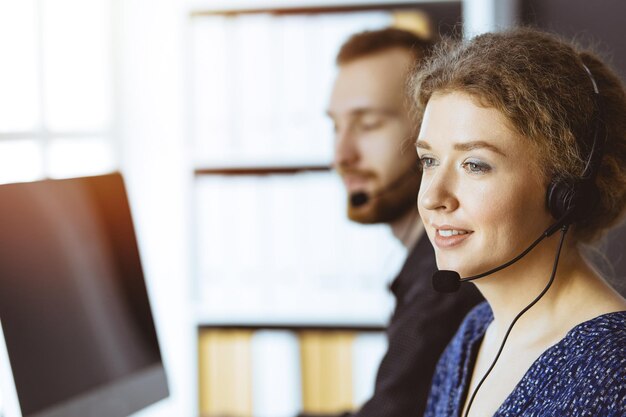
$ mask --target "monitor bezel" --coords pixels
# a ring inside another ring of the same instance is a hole
[[[63,417],[77,415],[84,417],[126,417],[168,397],[170,393],[160,345],[159,346],[160,360],[106,384],[28,415],[22,413],[2,325],[0,319],[0,393],[2,397],[4,409],[0,409],[0,417]],[[124,199],[124,203],[128,208],[133,228],[135,243],[138,247],[138,241],[126,185],[122,174],[117,172],[89,177],[80,177],[47,181],[87,180],[96,177],[109,177],[121,182]],[[141,266],[145,288],[148,298],[148,304],[155,329],[158,330],[154,317],[153,304],[150,299],[143,266]],[[159,332],[156,331],[157,344],[160,344]],[[136,247],[140,257],[140,248]]]

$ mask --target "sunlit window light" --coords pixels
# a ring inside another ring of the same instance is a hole
[[[111,85],[110,44],[111,31],[110,2],[103,0],[41,0],[42,12],[43,65],[45,124],[48,129],[56,131],[94,130],[106,128],[110,122],[111,112]]]
[[[52,178],[62,178],[102,174],[113,171],[117,168],[116,163],[116,159],[110,142],[102,138],[73,138],[69,139],[58,139],[54,140],[49,144],[48,161],[49,170],[48,175]]]
[[[4,140],[0,141],[0,183],[7,183],[29,181],[37,180],[42,178],[44,174],[43,169],[43,157],[41,148],[36,140],[28,139]]]
[[[18,1],[0,1],[0,133],[21,132],[34,129],[39,123],[37,60],[37,38],[35,6],[34,0],[22,0]]]

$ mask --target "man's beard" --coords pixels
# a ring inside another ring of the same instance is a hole
[[[348,200],[348,217],[353,221],[364,224],[390,223],[401,217],[416,206],[420,179],[417,174],[415,179],[407,182],[397,189],[381,194],[376,197],[371,197],[369,202],[359,207],[354,207]]]

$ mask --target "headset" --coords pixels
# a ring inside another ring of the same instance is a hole
[[[588,148],[589,155],[584,167],[583,172],[579,178],[574,179],[557,176],[552,179],[548,186],[546,194],[546,206],[555,220],[535,241],[516,257],[505,263],[487,271],[473,276],[461,278],[457,271],[439,270],[432,275],[432,285],[437,292],[448,293],[458,291],[461,283],[476,280],[504,269],[520,260],[544,239],[561,229],[567,228],[573,223],[584,223],[593,210],[599,198],[599,190],[595,185],[595,181],[604,152],[607,135],[606,129],[603,119],[604,111],[603,102],[596,81],[587,66],[582,64],[593,86],[593,93],[595,111],[593,119],[594,129],[593,138]]]
[[[563,225],[578,222],[584,222],[586,217],[590,214],[598,200],[599,192],[595,184],[595,179],[601,163],[607,136],[605,124],[602,119],[604,115],[604,105],[596,81],[588,67],[583,63],[582,65],[592,83],[594,94],[595,109],[594,122],[594,134],[589,151],[589,155],[582,174],[579,179],[569,180],[558,177],[553,178],[547,190],[546,204],[555,219],[560,219]]]
[[[502,352],[511,330],[520,317],[537,303],[548,291],[555,279],[559,259],[565,236],[571,224],[583,224],[592,213],[599,198],[599,191],[595,182],[605,150],[607,138],[607,132],[604,120],[604,103],[600,94],[596,81],[588,67],[582,63],[584,69],[593,86],[595,111],[593,117],[593,137],[588,148],[589,155],[580,178],[573,179],[555,175],[548,186],[546,194],[546,206],[556,221],[546,229],[542,235],[520,254],[508,262],[486,272],[462,279],[456,271],[437,271],[433,276],[433,287],[440,292],[455,292],[460,286],[461,282],[471,281],[497,272],[513,264],[530,252],[540,241],[561,229],[561,234],[558,248],[555,257],[551,275],[549,281],[540,294],[515,317],[509,326],[498,351],[493,361],[470,396],[464,417],[468,416],[472,404],[480,388],[496,364]]]

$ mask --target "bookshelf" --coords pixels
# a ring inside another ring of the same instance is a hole
[[[252,325],[227,325],[215,323],[199,326],[198,356],[199,360],[198,375],[200,415],[277,416],[293,416],[302,411],[315,414],[337,413],[353,409],[369,398],[378,363],[387,348],[382,326],[281,324],[274,322],[269,324],[259,323]]]
[[[302,411],[313,413],[341,412],[360,406],[371,394],[378,364],[386,349],[384,329],[394,303],[387,287],[404,261],[406,252],[384,225],[360,226],[346,220],[346,194],[331,166],[333,147],[332,125],[324,114],[336,71],[334,57],[342,42],[354,32],[388,26],[416,12],[429,15],[437,31],[452,33],[461,18],[461,1],[341,2],[272,2],[270,8],[253,1],[206,2],[193,1],[189,17],[189,99],[191,110],[191,164],[194,170],[194,309],[198,327],[198,403],[201,416],[220,415],[274,417],[293,416]]]

